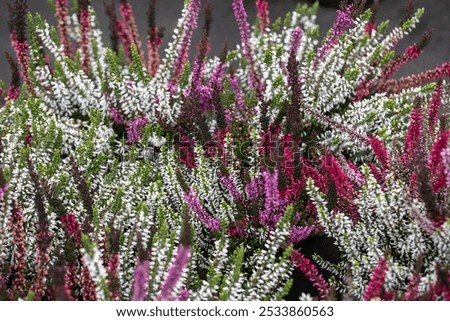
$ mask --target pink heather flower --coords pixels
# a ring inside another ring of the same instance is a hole
[[[303,35],[303,31],[300,27],[296,27],[292,32],[291,37],[290,52],[297,53],[300,47],[301,39]]]
[[[380,88],[379,92],[389,91],[387,92],[391,93],[397,93],[405,89],[419,86],[428,82],[432,81],[446,77],[450,77],[450,62],[447,62],[433,69],[428,70],[418,74],[400,78],[398,79],[391,79],[385,82],[385,85]]]
[[[26,259],[26,236],[24,228],[24,220],[23,216],[22,209],[18,203],[14,201],[14,205],[11,217],[11,221],[10,225],[12,232],[12,241],[15,245],[13,269],[14,273],[14,277],[11,289],[10,296],[10,300],[15,300],[19,298],[24,298],[26,295]]]
[[[329,286],[327,282],[324,278],[319,272],[314,264],[300,252],[297,250],[293,250],[290,258],[292,263],[312,282],[314,287],[319,291],[319,297],[323,300],[329,293]]]
[[[421,278],[420,274],[416,273],[414,273],[411,278],[408,288],[403,299],[406,301],[415,301],[419,299],[418,293],[419,287],[419,285]]]
[[[311,233],[315,230],[315,226],[304,227],[304,226],[301,227],[297,226],[293,226],[290,231],[290,235],[289,237],[290,243],[295,244],[296,244],[302,241],[311,235]]]
[[[191,247],[189,246],[180,245],[178,249],[177,255],[175,259],[168,272],[168,274],[161,287],[161,291],[158,296],[158,300],[163,301],[173,300],[174,298],[172,295],[173,290],[174,290],[177,283],[182,275],[183,271],[187,265],[190,257]]]
[[[49,269],[50,259],[48,252],[51,245],[49,241],[50,237],[48,232],[48,228],[42,226],[38,223],[36,238],[37,244],[36,248],[37,252],[36,261],[37,270],[35,279],[32,286],[32,290],[35,294],[35,300],[40,301],[45,297],[46,291],[46,286]]]
[[[255,69],[255,62],[253,50],[251,42],[251,37],[250,26],[247,20],[247,14],[243,4],[243,0],[233,0],[232,6],[239,30],[240,31],[241,41],[243,48],[244,56],[248,65],[250,69],[250,75],[249,77],[250,87],[259,91],[261,90],[261,85]]]
[[[94,282],[91,277],[89,270],[86,266],[83,266],[82,270],[81,279],[81,289],[82,299],[85,301],[95,301],[97,300],[96,291],[96,286]]]
[[[126,55],[131,62],[131,47],[133,43],[133,40],[131,36],[128,32],[126,28],[126,25],[124,21],[118,20],[115,25],[115,31],[120,41],[123,45],[125,52]]]
[[[382,73],[381,80],[379,89],[380,88],[386,91],[385,81],[391,77],[403,66],[407,63],[413,60],[418,58],[422,53],[421,49],[415,44],[413,44],[406,49],[403,55],[392,61],[385,67],[383,68]]]
[[[18,87],[14,86],[10,86],[8,89],[7,98],[6,96],[6,101],[16,101],[20,94],[20,91]]]
[[[429,103],[429,110],[428,114],[429,124],[429,130],[431,134],[434,133],[434,132],[438,117],[438,114],[442,104],[443,86],[442,82],[439,82],[436,87],[433,93]]]
[[[260,222],[263,226],[266,226],[270,228],[274,228],[283,214],[285,207],[285,203],[280,196],[278,186],[278,171],[275,169],[272,174],[268,170],[264,170],[262,173],[264,184],[264,189],[265,199],[264,210],[261,210],[259,214]]]
[[[132,43],[127,43],[128,47],[128,54],[132,44],[134,44],[138,50],[142,61],[144,61],[144,56],[142,50],[142,45],[139,39],[139,34],[136,23],[131,4],[126,1],[120,1],[120,10],[123,20],[123,24],[124,30],[127,34],[126,38],[128,42],[130,39]]]
[[[28,72],[29,66],[29,52],[28,54],[29,48],[28,43],[25,41],[22,42],[14,39],[13,43],[13,47],[17,57],[19,63],[21,67],[21,73],[24,80],[28,87],[28,89],[32,94],[33,92],[33,84],[31,80],[30,76]]]
[[[264,0],[256,0],[256,8],[258,19],[259,26],[261,34],[265,33],[267,28],[269,28],[270,23],[269,14],[269,4]]]
[[[450,135],[450,130],[448,130],[438,136],[435,141],[433,145],[431,153],[429,158],[428,165],[435,179],[432,186],[434,191],[437,192],[441,189],[446,185],[446,181],[445,168],[443,164],[442,152],[448,148],[448,143]]]
[[[116,301],[120,300],[119,278],[119,266],[120,262],[118,254],[115,254],[110,257],[107,268],[108,274],[108,284],[111,297],[111,300]]]
[[[257,199],[261,196],[263,189],[263,183],[261,179],[261,177],[254,177],[250,182],[246,184],[245,189],[246,194],[248,199],[251,201]]]
[[[181,41],[180,46],[178,49],[178,55],[173,66],[174,74],[172,82],[177,82],[181,75],[188,58],[189,50],[193,33],[197,26],[197,21],[198,17],[201,7],[201,0],[190,0],[188,6],[188,13],[182,31],[183,37]]]
[[[241,202],[243,199],[243,197],[241,193],[238,189],[234,180],[231,175],[227,176],[224,176],[220,177],[220,181],[226,188],[232,197],[235,202]]]
[[[61,43],[64,49],[64,53],[67,57],[71,57],[70,39],[69,36],[70,31],[69,26],[70,26],[68,4],[68,0],[56,0],[55,3],[57,25],[59,37]]]
[[[135,268],[134,275],[134,279],[133,294],[132,301],[144,301],[147,295],[148,288],[149,270],[149,266],[150,262],[147,260],[138,263]]]
[[[76,218],[74,214],[66,214],[61,217],[61,222],[65,228],[67,234],[74,239],[76,245],[81,247],[81,227]]]
[[[369,143],[377,159],[382,166],[384,171],[385,170],[386,170],[388,166],[388,157],[386,149],[382,142],[378,137],[374,136],[369,139]]]
[[[90,14],[89,9],[82,9],[79,14],[80,24],[80,34],[81,36],[80,43],[83,56],[82,64],[84,72],[88,74],[91,66],[90,47],[91,42]]]
[[[125,122],[124,118],[119,109],[114,107],[110,107],[109,109],[111,117],[114,123],[120,125],[120,124],[124,124]]]
[[[414,108],[411,113],[410,118],[410,123],[408,131],[406,137],[405,136],[404,150],[403,154],[401,158],[402,162],[406,165],[410,163],[412,160],[413,155],[417,147],[420,143],[422,135],[422,111],[421,107],[417,108]]]
[[[139,117],[128,123],[126,128],[127,134],[127,142],[130,144],[138,143],[141,137],[141,131],[144,126],[149,122],[147,116],[142,116],[144,117]]]
[[[372,22],[367,22],[365,26],[365,32],[367,35],[372,36],[374,31],[376,31],[377,27],[377,24]]]
[[[447,186],[450,186],[450,148],[448,147],[443,150],[442,149],[441,155],[444,168],[445,171],[446,181]]]
[[[363,80],[358,86],[355,91],[352,98],[353,101],[360,101],[364,99],[366,97],[370,95],[370,93],[371,89],[374,84],[374,81],[372,80]]]
[[[364,300],[369,301],[377,298],[381,298],[385,281],[386,275],[387,270],[388,272],[388,266],[386,258],[381,257],[378,264],[373,271],[373,273],[364,294]]]
[[[187,301],[189,299],[190,295],[190,294],[189,290],[185,289],[181,289],[178,295],[178,301]]]
[[[333,182],[337,193],[339,197],[338,206],[342,207],[346,210],[353,221],[357,221],[359,218],[358,212],[353,200],[355,192],[354,187],[352,183],[348,178],[338,162],[334,156],[330,153],[322,158],[322,166],[324,170],[328,172],[330,178]]]
[[[192,186],[191,187],[189,193],[184,193],[184,199],[187,203],[188,207],[194,212],[196,213],[198,218],[207,228],[213,232],[219,231],[221,227],[221,224],[219,220],[211,216],[207,211],[201,204],[199,199]]]
[[[241,86],[239,84],[239,80],[236,74],[235,74],[229,77],[228,78],[231,90],[234,92],[235,96],[235,105],[236,103],[235,109],[237,114],[239,114],[240,118],[241,121],[245,121],[247,116],[247,109],[245,105],[244,96]]]
[[[352,10],[352,6],[347,6],[345,11],[339,10],[337,12],[337,18],[331,30],[330,34],[323,45],[318,51],[316,63],[323,61],[325,57],[337,43],[338,39],[342,36],[347,29],[353,25],[354,21],[351,15]]]

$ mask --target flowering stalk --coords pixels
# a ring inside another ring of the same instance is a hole
[[[256,0],[256,9],[257,13],[260,32],[262,34],[266,33],[266,29],[268,28],[270,24],[269,11],[269,4],[264,0]]]
[[[172,293],[174,289],[182,275],[183,271],[187,265],[189,261],[191,249],[190,245],[180,245],[178,248],[177,255],[174,261],[169,270],[166,278],[162,285],[160,293],[157,300],[163,301],[174,300]]]
[[[147,43],[148,57],[147,68],[150,76],[154,77],[156,74],[160,64],[160,60],[159,49],[162,43],[164,28],[157,27],[155,22],[156,4],[156,0],[151,0],[150,3],[148,13],[148,32]]]
[[[254,89],[259,93],[260,93],[262,89],[259,77],[257,74],[253,49],[251,42],[250,30],[250,26],[247,20],[247,13],[244,7],[242,0],[233,0],[232,5],[234,14],[240,33],[244,56],[246,60],[248,67],[250,70],[249,81],[250,87]]]
[[[68,57],[72,57],[71,45],[69,36],[70,20],[68,6],[68,0],[56,0],[55,2],[56,16],[58,32],[60,41],[63,47],[64,54]]]
[[[131,40],[131,43],[127,44],[129,45],[127,51],[128,53],[133,43],[136,47],[143,62],[144,60],[144,56],[142,50],[142,45],[139,39],[139,35],[131,4],[124,0],[120,0],[120,11],[122,16],[123,22],[127,36],[127,39]]]
[[[335,21],[331,30],[330,34],[323,45],[318,51],[315,62],[315,65],[324,60],[326,56],[332,49],[336,45],[338,40],[344,33],[349,27],[353,25],[354,21],[352,17],[352,6],[347,6],[345,9],[337,11],[337,17]]]
[[[11,227],[13,239],[12,240],[16,247],[14,254],[14,263],[12,267],[14,277],[13,282],[10,293],[10,300],[14,300],[20,298],[25,298],[27,292],[26,289],[26,275],[25,277],[26,269],[26,236],[23,225],[24,225],[24,222],[22,210],[20,206],[17,202],[14,202],[13,211],[11,217]],[[0,198],[4,197],[2,193]]]
[[[330,293],[330,289],[328,283],[319,272],[314,264],[299,251],[294,249],[290,257],[292,263],[312,282],[314,287],[319,291],[319,297],[322,299],[326,298],[329,293]]]
[[[136,118],[132,121],[130,121],[127,125],[126,132],[127,130],[127,140],[129,144],[133,144],[138,143],[141,137],[141,131],[144,126],[149,122],[147,117],[145,115],[144,117],[140,117]]]
[[[27,88],[30,93],[34,93],[33,86],[29,73],[29,47],[26,36],[27,18],[27,0],[14,0],[13,4],[8,4],[9,13],[10,19],[9,23],[10,35],[11,43],[16,55],[18,61],[21,68],[21,73],[22,77],[28,88]]]
[[[444,89],[443,86],[442,81],[439,81],[436,86],[436,87],[433,92],[432,96],[429,103],[428,118],[428,123],[430,135],[434,133],[438,118],[439,111],[441,107],[442,103],[442,97]]]
[[[188,11],[187,15],[186,20],[183,27],[183,36],[179,45],[178,54],[173,66],[173,74],[172,83],[177,83],[181,76],[183,70],[188,58],[189,51],[189,47],[191,43],[191,39],[194,31],[197,26],[197,20],[201,7],[201,0],[190,0],[188,4]]]
[[[220,230],[221,225],[220,221],[210,215],[202,205],[192,186],[189,192],[184,194],[184,199],[190,209],[196,213],[199,220],[212,232],[216,232]]]
[[[385,281],[386,275],[387,270],[388,272],[388,266],[386,258],[380,257],[378,264],[374,270],[372,276],[364,294],[364,300],[369,301],[375,299],[381,298]]]
[[[144,260],[139,262],[135,268],[134,274],[134,278],[133,293],[132,301],[144,301],[147,296],[148,292],[149,267],[149,260]]]
[[[82,63],[83,71],[88,75],[91,65],[90,49],[91,41],[90,8],[90,0],[78,0],[79,10],[78,15],[79,13],[80,37],[80,44],[82,55]]]

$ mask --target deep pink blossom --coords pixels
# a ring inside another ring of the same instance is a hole
[[[446,181],[447,186],[450,186],[450,148],[448,147],[443,150],[442,149],[441,155],[443,162],[444,169],[445,173]]]
[[[142,116],[144,117],[139,117],[128,123],[126,128],[127,134],[127,139],[128,143],[133,144],[139,142],[140,139],[142,134],[141,131],[144,126],[149,122],[147,116]]]
[[[232,5],[233,10],[234,14],[240,33],[244,56],[250,70],[249,79],[250,87],[259,91],[261,90],[261,86],[259,78],[257,75],[256,70],[254,54],[253,47],[251,43],[251,37],[250,26],[247,20],[247,13],[243,4],[243,0],[233,0]]]
[[[382,141],[377,137],[375,136],[369,139],[369,143],[377,159],[382,166],[384,171],[385,170],[386,170],[388,166],[388,157],[386,149]]]
[[[316,63],[323,61],[326,56],[337,43],[338,39],[342,36],[347,29],[353,25],[354,21],[351,15],[352,11],[352,6],[347,6],[345,10],[337,10],[337,17],[334,23],[330,33],[325,42],[322,46],[318,51]]]
[[[293,226],[290,231],[290,234],[289,239],[292,244],[296,244],[302,241],[311,235],[311,233],[315,230],[315,226]]]
[[[442,103],[442,99],[443,91],[444,90],[442,82],[439,82],[434,90],[431,98],[429,104],[428,118],[429,128],[430,134],[431,134],[435,131],[435,127],[437,122],[439,111],[441,107]]]
[[[285,208],[285,203],[281,197],[279,192],[278,185],[278,172],[275,168],[272,173],[267,170],[263,170],[262,174],[264,185],[264,194],[265,196],[264,209],[259,212],[260,223],[264,226],[274,229],[279,220],[282,216]]]
[[[158,296],[158,300],[165,301],[172,300],[176,299],[172,296],[173,289],[174,290],[177,283],[181,277],[183,272],[189,261],[191,249],[190,246],[179,245],[177,255],[175,260],[169,269],[168,274],[161,287],[161,291]]]
[[[364,300],[369,301],[377,298],[381,298],[385,281],[386,275],[388,268],[387,260],[385,258],[381,257],[378,264],[373,271],[372,275],[364,294]]]
[[[173,76],[172,82],[177,82],[181,76],[183,70],[188,58],[189,50],[193,33],[197,26],[197,21],[198,17],[201,7],[201,0],[190,0],[188,6],[188,13],[185,21],[183,26],[183,30],[181,30],[183,36],[181,40],[180,45],[178,49],[178,54],[176,59],[174,63],[173,70],[174,71]]]
[[[64,53],[67,57],[71,57],[72,55],[70,44],[70,40],[69,36],[70,30],[70,20],[68,6],[68,0],[56,0],[55,3],[56,16],[58,32],[60,41],[63,47]]]
[[[132,301],[144,301],[147,295],[148,290],[149,272],[149,266],[150,262],[147,260],[138,263],[135,268],[134,275],[134,279],[133,294]]]
[[[85,73],[88,74],[91,66],[90,48],[91,44],[91,38],[90,13],[88,8],[80,10],[79,16],[80,30],[80,35],[81,37],[80,42],[81,50],[83,55],[82,62],[82,66]]]
[[[433,186],[433,190],[436,192],[440,191],[446,184],[445,165],[443,165],[442,152],[448,147],[448,143],[450,135],[450,130],[448,130],[438,136],[435,141],[432,148],[429,158],[428,165],[431,170],[432,174],[434,177]]]
[[[130,46],[133,44],[135,45],[138,51],[142,61],[144,61],[144,56],[142,50],[142,45],[139,39],[139,34],[136,23],[131,4],[126,1],[120,1],[120,10],[122,17],[123,21],[122,23],[124,27],[124,31],[126,32],[127,36],[124,37],[128,42],[126,45]],[[127,51],[129,52],[130,47]]]
[[[193,187],[191,185],[190,191],[184,194],[184,199],[187,203],[188,207],[194,212],[195,212],[198,218],[210,231],[215,232],[219,231],[221,227],[220,221],[214,217],[210,215],[200,202],[200,201]]]
[[[75,215],[74,215],[70,213],[69,214],[63,215],[61,218],[61,222],[65,228],[66,232],[69,236],[73,238],[76,244],[77,245],[81,247],[81,227],[80,225],[76,219]]]
[[[328,283],[324,278],[319,272],[314,264],[300,252],[297,250],[293,250],[290,258],[292,263],[312,282],[314,287],[319,291],[319,298],[323,299],[328,295],[330,290]]]
[[[269,4],[264,0],[256,0],[256,9],[258,18],[259,28],[261,33],[265,33],[267,28],[268,28],[270,23],[269,12]]]
[[[18,203],[14,201],[13,211],[12,211],[10,227],[12,232],[12,241],[15,245],[14,258],[14,262],[12,268],[14,275],[13,281],[10,294],[10,299],[15,300],[19,298],[25,298],[26,294],[26,272],[27,268],[26,257],[27,244],[25,231],[24,228],[24,219],[22,209]]]

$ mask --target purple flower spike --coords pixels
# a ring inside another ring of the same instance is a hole
[[[167,301],[176,299],[172,295],[172,291],[173,291],[182,274],[184,269],[187,265],[189,261],[191,248],[190,246],[184,246],[179,246],[177,255],[172,265],[169,270],[169,272],[162,286],[160,295],[158,296],[158,300],[163,301]],[[181,293],[184,298],[185,294]]]
[[[211,216],[202,205],[200,201],[192,186],[189,193],[185,193],[184,198],[188,205],[190,209],[194,211],[197,215],[198,219],[213,232],[219,231],[221,227],[221,224],[219,220]]]
[[[135,269],[134,275],[134,279],[133,294],[132,301],[144,301],[147,294],[148,288],[148,282],[149,274],[148,276],[149,267],[149,263],[148,259],[143,261],[138,263],[138,264]]]
[[[141,129],[149,122],[147,117],[145,116],[143,117],[137,118],[133,121],[128,123],[127,128],[127,142],[131,144],[136,143],[140,140],[141,136]]]

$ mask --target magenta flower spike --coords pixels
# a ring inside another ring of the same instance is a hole
[[[386,258],[381,257],[377,266],[373,271],[372,276],[364,294],[364,300],[369,301],[373,299],[381,298],[385,281],[386,275],[387,270],[388,272],[388,266]]]
[[[234,13],[235,18],[239,29],[241,38],[241,42],[243,47],[244,56],[248,65],[250,69],[249,82],[250,87],[260,92],[261,90],[261,86],[259,78],[256,73],[256,69],[253,48],[251,42],[251,37],[250,26],[247,20],[247,13],[243,4],[243,0],[233,0],[232,5]]]
[[[329,36],[318,52],[316,60],[316,65],[320,61],[324,60],[326,56],[337,43],[338,39],[343,35],[345,31],[353,25],[354,21],[351,16],[352,10],[352,6],[347,6],[345,10],[337,10],[337,17],[335,23],[334,23]]]
[[[82,55],[82,64],[84,72],[88,75],[91,65],[90,48],[91,42],[90,11],[89,12],[90,4],[90,0],[79,0],[79,14],[80,36],[80,44]]]
[[[70,43],[69,32],[70,34],[69,25],[70,22],[69,19],[68,0],[56,0],[55,3],[56,16],[57,20],[57,25],[60,41],[64,49],[64,54],[69,57],[72,57],[72,53]]]
[[[147,260],[139,262],[135,268],[134,274],[134,278],[133,293],[132,301],[144,301],[147,295],[148,290],[149,270],[149,266],[150,262]]]
[[[140,139],[142,134],[141,131],[144,126],[148,123],[148,119],[145,115],[144,117],[139,117],[128,123],[126,131],[127,131],[127,140],[129,144],[133,144],[139,142]]]
[[[175,61],[173,68],[174,72],[172,82],[178,82],[179,78],[180,78],[185,65],[188,59],[189,50],[193,33],[197,26],[197,21],[198,17],[201,7],[201,0],[189,0],[188,14],[184,26],[183,35],[178,52],[178,55]]]
[[[177,283],[182,275],[184,269],[187,265],[190,257],[191,247],[184,245],[179,245],[177,255],[173,263],[170,268],[167,277],[162,285],[161,290],[157,300],[164,301],[174,300],[172,293]],[[185,293],[181,293],[183,298],[185,297]]]
[[[261,34],[265,33],[270,24],[269,11],[269,5],[267,1],[263,0],[256,0],[256,8],[258,19],[259,27]]]
[[[312,282],[314,287],[319,291],[319,297],[322,299],[328,295],[330,290],[328,282],[324,278],[319,272],[314,264],[300,252],[297,250],[293,250],[290,258],[292,263]]]
[[[192,186],[190,191],[184,194],[184,199],[187,203],[188,207],[194,212],[196,213],[199,220],[212,232],[216,232],[220,230],[221,224],[219,220],[211,216],[202,205]]]
[[[445,172],[446,182],[447,186],[450,186],[450,148],[448,147],[444,149],[441,154],[443,161],[444,168]]]
[[[130,3],[125,0],[120,0],[120,10],[123,20],[123,24],[124,30],[127,34],[126,38],[127,42],[131,41],[131,43],[127,43],[127,52],[129,53],[130,48],[133,43],[138,50],[140,56],[142,61],[144,61],[144,56],[142,50],[142,45],[139,39],[139,34],[136,23],[132,7]]]

